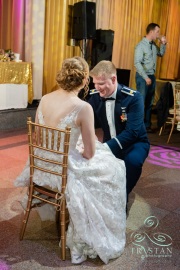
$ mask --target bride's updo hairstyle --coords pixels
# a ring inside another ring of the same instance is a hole
[[[63,89],[68,91],[69,92],[83,88],[89,75],[89,67],[87,63],[82,57],[76,56],[76,57],[65,59],[62,64],[62,67],[60,71],[58,71],[56,78],[57,84]]]

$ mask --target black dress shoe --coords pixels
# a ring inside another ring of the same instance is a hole
[[[146,128],[147,133],[154,133],[154,130],[153,130],[149,127]]]

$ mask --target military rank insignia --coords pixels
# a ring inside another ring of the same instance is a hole
[[[121,107],[122,111],[122,115],[120,116],[121,122],[123,122],[127,121],[126,107]]]
[[[99,93],[99,91],[95,89],[91,89],[89,93],[91,95],[98,93]]]
[[[125,86],[123,86],[123,89],[122,87],[121,92],[131,96],[135,96],[134,95],[137,91],[132,89]]]

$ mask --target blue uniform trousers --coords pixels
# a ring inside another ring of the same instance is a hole
[[[149,143],[143,142],[138,142],[133,144],[121,154],[117,157],[124,160],[126,167],[126,176],[127,182],[126,181],[127,198],[128,196],[128,195],[132,190],[136,184],[141,175],[142,169],[143,164],[148,155],[150,146]]]

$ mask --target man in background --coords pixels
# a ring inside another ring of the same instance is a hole
[[[146,29],[146,35],[137,45],[135,49],[134,64],[136,68],[136,89],[143,95],[145,109],[144,114],[144,120],[147,132],[152,134],[153,130],[151,128],[151,114],[153,102],[155,91],[156,80],[155,76],[157,55],[161,57],[164,55],[166,47],[166,39],[164,36],[160,36],[160,26],[155,23],[150,23]],[[159,38],[161,44],[159,48],[154,41]]]

